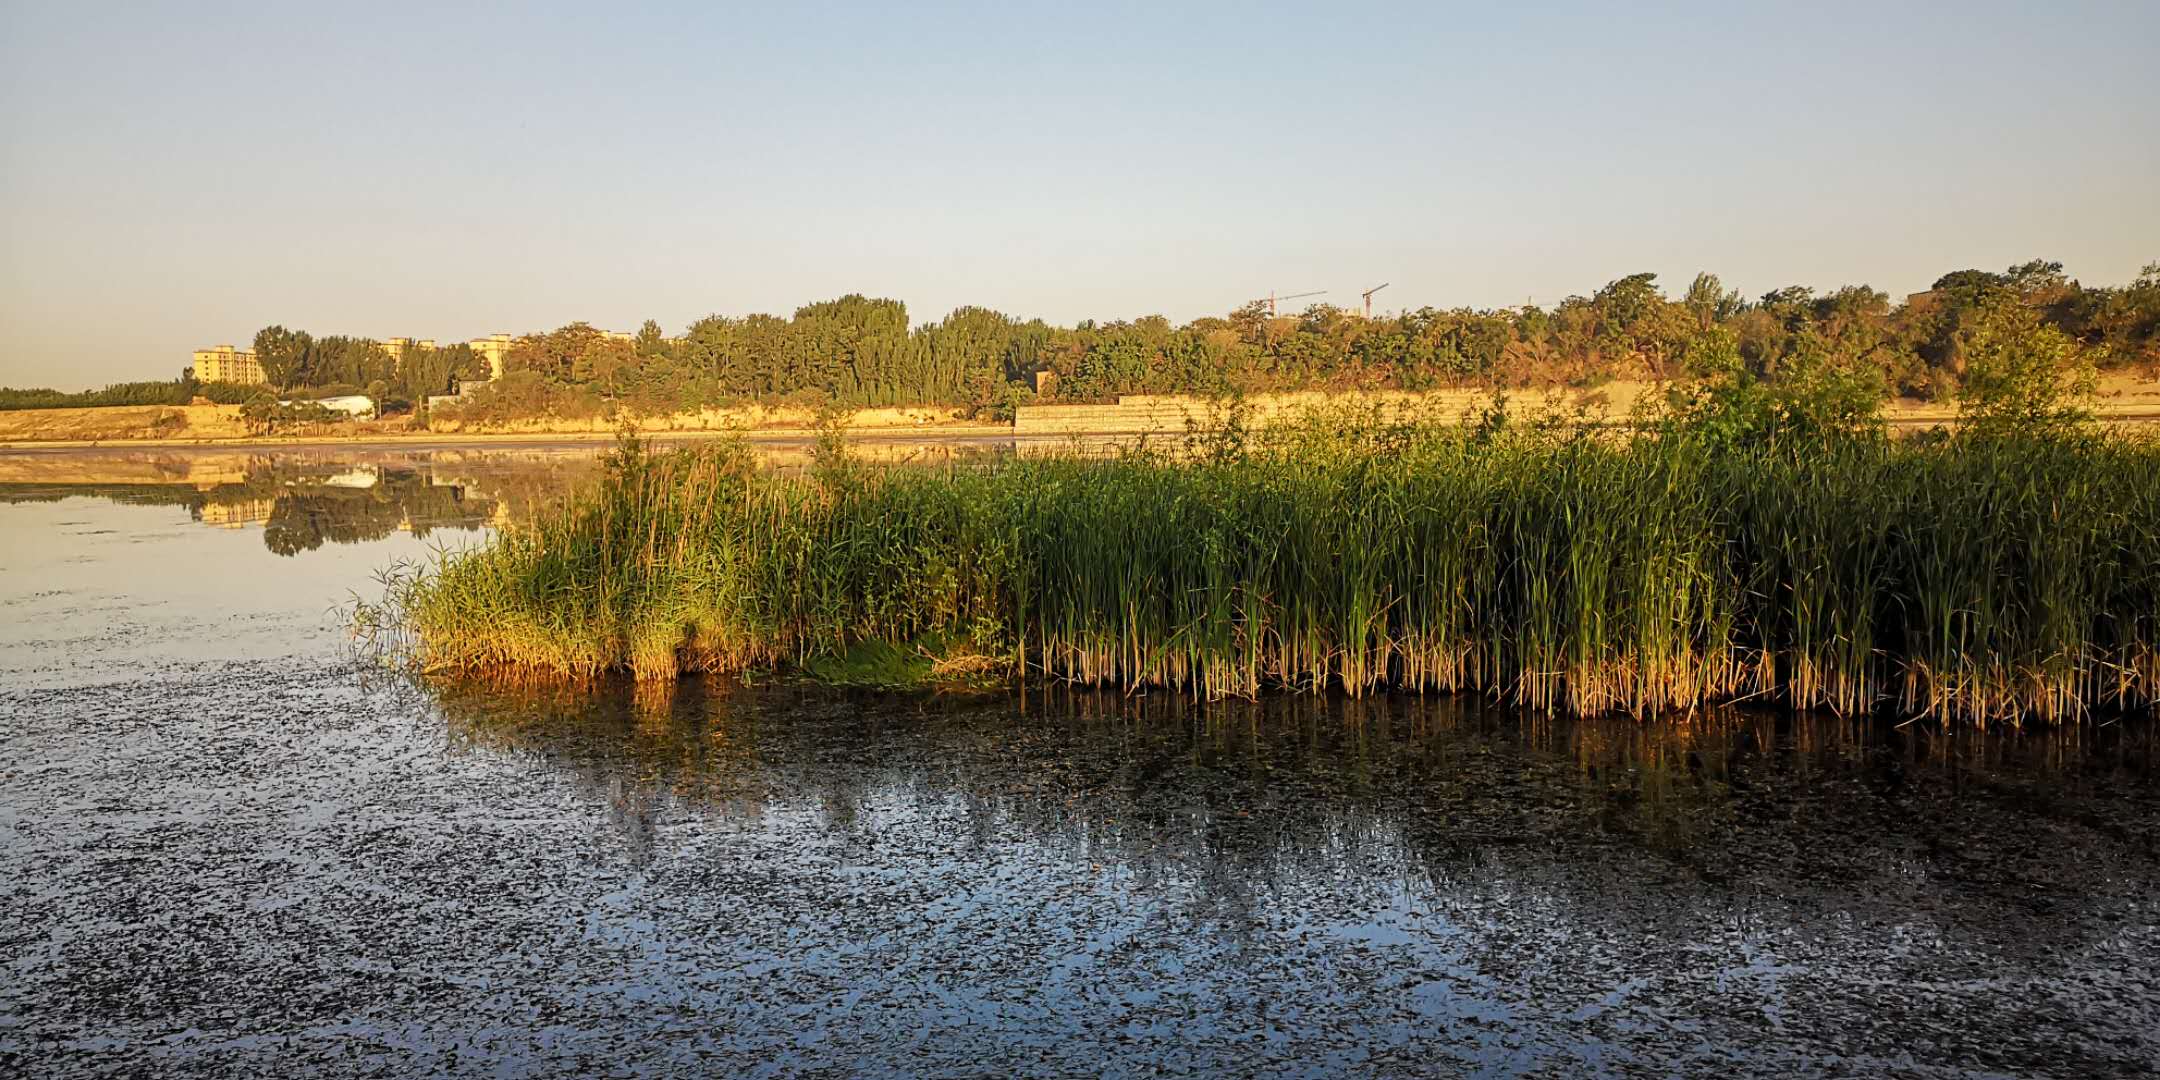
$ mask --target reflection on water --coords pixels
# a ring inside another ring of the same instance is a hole
[[[2160,821],[2160,742],[2149,725],[1976,733],[1768,710],[1729,709],[1660,723],[1617,717],[1577,720],[1525,715],[1470,697],[1352,699],[1296,696],[1212,703],[1053,689],[1018,697],[886,698],[797,686],[746,687],[691,678],[675,687],[611,682],[588,688],[446,684],[432,688],[455,746],[545,763],[601,794],[630,848],[650,859],[657,818],[688,811],[755,820],[779,803],[811,804],[828,828],[844,832],[878,806],[958,799],[984,837],[1010,825],[1075,856],[1154,874],[1179,867],[1246,902],[1303,873],[1341,874],[1347,860],[1364,874],[1440,887],[1496,857],[1546,863],[1647,859],[1690,888],[1744,888],[1787,898],[1829,891],[1870,908],[1997,915],[2124,903],[2126,881],[2160,881],[2151,835]],[[1592,909],[1609,882],[1575,877]]]
[[[205,526],[262,529],[265,548],[282,556],[318,549],[326,543],[351,544],[380,540],[400,531],[424,538],[436,530],[477,531],[527,520],[538,510],[559,502],[598,470],[608,443],[589,443],[514,449],[362,449],[307,447],[254,450],[124,449],[83,448],[0,452],[0,503],[50,501],[73,496],[99,497],[122,503],[183,506]],[[1006,454],[1068,449],[1068,444],[1043,440],[1021,444],[1009,439],[948,443],[890,440],[857,442],[851,451],[865,460],[885,464],[950,464]],[[750,443],[750,448],[767,468],[785,472],[808,467],[813,450],[808,441]]]
[[[467,532],[502,526],[558,499],[598,468],[595,453],[371,453],[283,452],[219,455],[73,452],[28,459],[0,459],[0,502],[50,501],[73,496],[92,496],[126,504],[184,506],[194,521],[219,528],[261,528],[264,545],[271,553],[288,556],[321,548],[325,543],[356,544],[379,540],[400,532],[424,538],[436,530]]]
[[[1273,698],[1243,703],[1051,691],[1014,696],[899,698],[692,680],[673,688],[434,688],[455,757],[560,776],[631,872],[785,909],[749,918],[751,961],[785,972],[863,940],[893,942],[892,965],[849,966],[857,991],[874,998],[910,981],[917,963],[954,976],[949,992],[1039,1003],[1010,1025],[993,1015],[941,1030],[959,1046],[1020,1038],[1036,1024],[1094,1014],[1133,1040],[1102,1051],[1108,1062],[1333,1072],[1635,1073],[2112,1075],[2160,1065],[2153,887],[2160,882],[2156,739],[2147,727],[1972,734],[1741,709],[1660,723],[1529,718],[1469,698]]]

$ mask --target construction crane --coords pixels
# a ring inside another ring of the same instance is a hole
[[[1265,299],[1270,317],[1277,315],[1277,302],[1302,298],[1325,295],[1327,290],[1319,290],[1279,296],[1272,291]]]
[[[1365,291],[1361,294],[1364,304],[1364,314],[1366,318],[1370,319],[1372,308],[1372,298],[1374,294],[1388,287],[1388,283],[1383,283]]]

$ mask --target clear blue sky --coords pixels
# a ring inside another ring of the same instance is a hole
[[[584,321],[624,329],[654,317],[672,333],[703,314],[778,311],[852,291],[902,298],[918,322],[968,303],[1054,320],[1219,313],[1267,290],[1326,289],[1337,303],[1382,280],[1381,306],[1548,304],[1634,271],[1653,270],[1675,292],[1700,268],[1753,295],[1781,285],[1869,283],[1901,296],[1949,269],[2054,257],[2087,283],[2122,283],[2160,255],[2160,3],[1935,4],[1471,5],[748,5],[122,4],[0,0],[0,384],[78,387],[176,374],[196,345],[244,341],[267,322],[328,333],[456,339]]]

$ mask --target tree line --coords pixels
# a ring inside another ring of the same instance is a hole
[[[2160,262],[2120,287],[2089,287],[2067,277],[2060,263],[2036,260],[1995,272],[1968,269],[1944,275],[1927,291],[1898,301],[1866,285],[1824,292],[1792,285],[1750,300],[1705,272],[1672,298],[1650,273],[1633,274],[1551,307],[1421,309],[1373,319],[1324,304],[1278,318],[1262,302],[1176,326],[1161,316],[1061,327],[971,306],[916,327],[899,301],[854,295],[802,307],[792,315],[706,316],[671,338],[650,320],[630,341],[578,323],[516,340],[506,360],[507,377],[478,395],[469,408],[483,415],[590,414],[622,403],[649,412],[755,402],[853,407],[930,404],[992,414],[1035,399],[1036,373],[1054,373],[1050,401],[1102,401],[1123,394],[1227,394],[1316,389],[1591,386],[1610,379],[1716,380],[1809,386],[1875,402],[1891,395],[1933,400],[1958,396],[1977,375],[1970,368],[1975,351],[2012,338],[2066,370],[2160,364]]]
[[[1424,308],[1372,319],[1327,304],[1276,317],[1261,302],[1177,325],[1160,316],[1061,326],[963,306],[939,321],[914,326],[902,302],[854,295],[803,306],[790,315],[707,316],[671,337],[650,320],[629,340],[580,323],[517,338],[506,357],[506,377],[482,387],[459,409],[471,417],[596,415],[625,405],[647,413],[753,403],[848,407],[936,404],[993,416],[1035,399],[1039,372],[1052,374],[1048,401],[1102,401],[1123,394],[1217,395],[1310,389],[1591,386],[1610,379],[1705,380],[1833,385],[1844,394],[1943,399],[1966,390],[1976,344],[2012,336],[2069,367],[2160,366],[2160,262],[2123,286],[2091,287],[2067,277],[2060,262],[2036,260],[1995,272],[1971,269],[1944,274],[1928,291],[1898,301],[1864,284],[1823,291],[1791,285],[1748,299],[1705,272],[1674,298],[1648,273],[1633,274],[1548,308]],[[367,392],[393,411],[488,377],[485,361],[466,346],[408,347],[398,358],[374,340],[267,327],[254,337],[256,355],[275,390],[296,397]],[[0,408],[186,402],[197,390],[190,374],[177,384],[124,384],[75,396],[44,390],[0,390]]]
[[[97,390],[65,392],[47,388],[0,388],[0,411],[32,409],[130,406],[183,406],[200,397],[218,404],[240,404],[260,388],[226,383],[201,383],[194,378],[192,368],[188,368],[175,380],[114,383]]]

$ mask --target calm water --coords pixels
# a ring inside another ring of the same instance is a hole
[[[45,1075],[1996,1075],[2137,1076],[2160,1070],[2160,745],[2146,726],[1981,737],[1745,711],[1653,725],[1535,721],[1460,700],[1278,700],[1198,706],[1165,696],[860,697],[783,684],[513,693],[362,678],[346,658],[336,610],[388,563],[479,540],[592,468],[588,451],[0,457],[0,1074]]]

